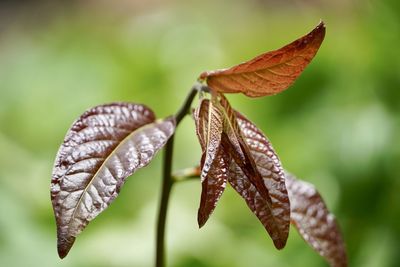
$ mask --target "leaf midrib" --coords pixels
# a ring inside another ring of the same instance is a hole
[[[292,65],[286,64],[293,60],[297,58],[301,58],[306,59],[306,57],[302,55],[296,55],[288,60],[281,62],[277,64],[266,67],[260,68],[253,70],[245,70],[233,72],[227,72],[230,71],[234,71],[230,69],[232,68],[224,69],[222,69],[221,72],[216,73],[212,74],[209,76],[207,77],[214,78],[212,77],[216,78],[219,76],[225,76],[238,75],[243,74],[256,72],[260,70],[270,69],[276,67],[278,67],[285,64],[290,67],[295,67],[301,65],[301,64],[296,65]],[[251,65],[250,62],[244,62],[242,66],[246,64]]]
[[[89,187],[93,184],[93,182],[97,177],[101,169],[102,170],[105,166],[106,168],[106,164],[108,161],[125,142],[130,139],[130,137],[134,135],[137,131],[144,128],[149,125],[154,123],[154,121],[152,121],[137,128],[133,130],[125,137],[121,140],[121,141],[112,151],[104,160],[103,162],[96,171],[92,178],[91,178],[89,182],[85,187],[76,205],[75,206],[74,211],[72,215],[70,220],[67,225],[68,227],[68,231],[70,230],[69,228],[75,218],[75,216],[79,206],[81,205],[84,196],[88,191]],[[113,176],[115,175],[110,174]]]

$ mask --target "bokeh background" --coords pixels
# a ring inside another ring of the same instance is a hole
[[[114,101],[132,101],[150,105],[161,118],[175,112],[200,72],[236,64],[265,51],[276,49],[310,31],[322,19],[327,23],[327,35],[318,55],[291,89],[272,97],[252,99],[239,95],[228,96],[234,106],[256,123],[270,138],[286,169],[315,184],[338,219],[347,245],[350,266],[375,267],[400,267],[400,146],[398,140],[400,132],[400,3],[396,0],[287,0],[281,1],[263,0],[195,1],[191,0],[43,1],[10,1],[0,1],[0,266],[146,267],[153,265],[156,213],[160,191],[161,155],[148,167],[139,171],[128,180],[117,200],[80,235],[67,258],[61,261],[57,256],[55,224],[49,197],[49,187],[53,162],[58,147],[71,123],[88,107]],[[292,228],[286,249],[277,252],[263,228],[238,195],[230,187],[224,194],[215,212],[205,227],[199,230],[195,221],[201,192],[199,181],[190,181],[175,185],[168,217],[168,266],[219,267],[267,266],[300,267],[327,266],[323,259],[313,252]],[[198,165],[200,154],[192,120],[187,117],[178,130],[174,169]]]

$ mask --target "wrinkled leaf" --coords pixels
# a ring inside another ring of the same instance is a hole
[[[197,118],[196,129],[202,148],[204,155],[205,153],[204,163],[202,166],[201,179],[202,182],[205,179],[217,154],[217,151],[220,145],[223,128],[223,116],[217,99],[213,94],[211,100],[203,99],[197,112]]]
[[[205,79],[209,87],[216,91],[223,93],[242,93],[250,97],[258,97],[276,94],[288,88],[302,72],[316,54],[325,36],[325,26],[322,21],[318,26],[308,34],[277,50],[262,54],[249,61],[240,64],[231,68],[204,72],[200,75],[200,79]]]
[[[83,114],[78,120],[74,122],[58,152],[53,171],[51,186],[51,197],[57,225],[58,249],[59,256],[63,258],[67,255],[74,242],[77,235],[85,228],[87,224],[106,208],[118,196],[119,192],[127,177],[134,173],[138,169],[147,165],[158,151],[173,133],[175,128],[175,120],[171,118],[154,122],[155,117],[152,111],[143,105],[128,103],[113,103],[92,108]]]
[[[215,105],[207,99],[203,99],[201,102],[199,107],[195,110],[194,115],[196,130],[203,152],[201,163],[201,174],[202,190],[199,210],[198,211],[198,221],[199,227],[202,227],[206,222],[213,211],[225,188],[227,179],[227,172],[226,159],[227,155],[220,147],[222,128],[222,120],[221,116],[212,115],[209,109],[216,109],[215,113],[220,114],[220,112],[217,105]],[[214,154],[211,164],[207,167],[207,171],[205,172],[207,156],[210,153]],[[218,146],[214,145],[218,142]],[[214,141],[209,141],[214,138]],[[208,148],[212,146],[213,149]],[[212,133],[208,130],[211,129]]]
[[[226,136],[227,142],[224,142],[224,149],[234,160],[262,196],[264,198],[269,202],[271,202],[269,194],[268,189],[264,183],[261,175],[255,163],[247,144],[246,143],[243,138],[242,131],[238,124],[238,121],[236,117],[236,113],[230,105],[227,99],[221,94],[219,94],[220,102],[224,116],[224,133]]]
[[[223,131],[226,135],[229,141],[232,150],[235,152],[237,161],[245,162],[246,158],[245,153],[248,151],[243,151],[243,139],[241,135],[241,131],[238,124],[235,112],[227,99],[223,94],[219,94],[220,99],[220,103],[222,107],[223,115]]]
[[[287,172],[286,173],[286,183],[291,204],[291,221],[305,241],[316,251],[327,260],[332,267],[347,267],[347,258],[344,243],[340,231],[333,214],[329,212],[322,198],[313,185],[303,181],[297,180],[294,176]]]
[[[205,179],[202,183],[202,190],[199,210],[198,211],[198,224],[200,228],[205,224],[215,208],[217,203],[221,196],[225,188],[228,177],[228,168],[227,164],[229,161],[229,156],[221,149],[220,149]]]
[[[252,211],[259,219],[271,237],[277,249],[282,249],[285,245],[288,237],[290,222],[290,205],[286,188],[284,174],[280,161],[269,141],[259,129],[255,125],[237,111],[237,121],[242,133],[244,139],[267,188],[268,188],[271,201],[266,200],[243,172],[236,162],[232,161],[230,165],[228,180],[232,186],[245,200],[247,204]]]

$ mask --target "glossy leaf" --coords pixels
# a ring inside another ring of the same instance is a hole
[[[218,101],[213,94],[211,101],[206,99],[202,100],[199,108],[197,112],[198,116],[197,131],[204,154],[205,152],[204,164],[202,165],[201,180],[202,181],[206,178],[208,171],[209,171],[217,153],[217,151],[220,145],[223,128],[223,116]]]
[[[228,177],[228,168],[227,164],[229,161],[229,156],[221,149],[220,149],[205,179],[202,183],[202,190],[199,210],[198,211],[198,224],[200,228],[205,224],[215,208],[217,203],[221,196],[226,186],[227,181]]]
[[[298,180],[292,175],[286,172],[286,183],[291,204],[291,221],[305,241],[316,251],[327,260],[332,267],[347,267],[347,258],[344,243],[340,231],[333,214],[329,212],[322,198],[313,185],[303,181]]]
[[[127,177],[131,175],[138,169],[147,165],[166,142],[173,133],[175,128],[175,120],[171,118],[155,122],[155,117],[152,111],[143,105],[128,103],[113,103],[92,108],[83,114],[78,120],[74,122],[58,152],[54,166],[51,187],[51,197],[57,225],[58,249],[59,256],[63,258],[67,255],[74,242],[77,235],[85,228],[87,224],[106,208],[118,196],[119,192]]]
[[[257,127],[240,113],[237,113],[237,121],[242,133],[244,139],[256,164],[258,170],[262,176],[263,182],[269,191],[270,201],[264,198],[250,180],[243,172],[236,162],[232,161],[230,165],[230,169],[228,181],[233,187],[245,200],[247,204],[252,211],[259,219],[271,237],[277,249],[282,249],[285,245],[288,237],[290,222],[290,205],[285,184],[284,173],[280,161],[268,139],[264,135]]]
[[[226,159],[227,155],[220,147],[222,127],[222,121],[220,117],[211,114],[210,109],[216,109],[215,113],[220,114],[220,112],[217,105],[212,104],[208,99],[203,99],[201,102],[199,107],[195,110],[194,115],[197,133],[203,152],[201,163],[201,173],[202,190],[199,210],[198,211],[198,221],[199,227],[202,227],[206,222],[213,211],[225,188],[227,179],[227,172]],[[205,171],[205,164],[208,153],[216,153],[212,155],[213,159],[206,172]],[[212,139],[217,140],[218,146],[215,147],[216,141],[212,142],[209,140]],[[214,149],[209,149],[211,145]],[[218,133],[218,137],[214,136]],[[212,133],[208,130],[211,129]]]
[[[262,54],[246,62],[240,64],[231,68],[204,72],[200,75],[200,79],[205,80],[210,88],[218,92],[225,93],[242,93],[250,97],[258,97],[276,94],[286,89],[292,84],[314,57],[318,50],[325,36],[325,26],[322,21],[318,26],[308,34],[277,50]]]
[[[227,141],[224,146],[225,151],[230,154],[237,164],[248,178],[252,184],[256,187],[259,193],[269,202],[271,202],[269,194],[268,189],[264,183],[261,175],[255,163],[247,144],[246,143],[243,138],[241,129],[238,124],[238,121],[236,117],[236,113],[230,105],[227,99],[221,94],[219,94],[221,104],[224,116],[224,133],[227,137]]]

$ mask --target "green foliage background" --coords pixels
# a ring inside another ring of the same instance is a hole
[[[250,99],[240,95],[228,96],[234,106],[259,125],[271,140],[286,169],[315,184],[338,219],[347,244],[350,266],[387,267],[400,265],[400,146],[398,141],[400,126],[400,8],[397,0],[307,1],[303,0],[199,1],[124,1],[79,1],[62,4],[56,1],[1,1],[0,9],[0,266],[83,266],[87,267],[118,266],[151,266],[153,262],[155,219],[160,189],[160,154],[148,168],[140,170],[128,180],[118,199],[81,234],[67,258],[61,261],[57,258],[55,225],[49,195],[49,185],[54,157],[68,127],[85,109],[98,104],[115,101],[130,101],[148,104],[162,118],[175,112],[200,72],[204,70],[226,67],[248,59],[264,51],[276,49],[310,31],[321,18],[327,23],[327,35],[318,55],[291,89],[272,97]],[[229,187],[205,228],[198,230],[196,218],[200,195],[200,185],[196,180],[175,185],[168,222],[168,266],[218,267],[269,266],[328,266],[302,240],[295,231],[291,231],[287,247],[277,252],[263,228],[238,195]],[[191,119],[186,117],[177,134],[174,169],[193,166],[199,163],[200,153]]]

